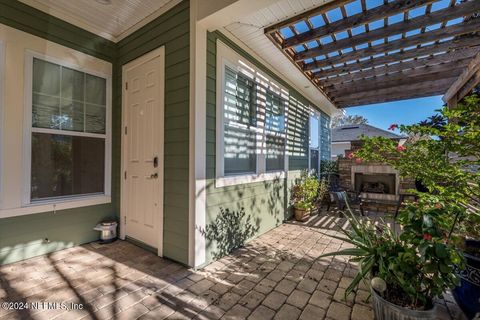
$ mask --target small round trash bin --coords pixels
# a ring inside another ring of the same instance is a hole
[[[117,238],[117,225],[118,225],[116,221],[105,221],[96,225],[94,229],[101,232],[100,239],[100,243],[104,244],[105,243],[110,243],[116,240]]]

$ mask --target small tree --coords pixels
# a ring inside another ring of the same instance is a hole
[[[465,224],[478,226],[480,222],[480,217],[477,210],[466,210],[467,207],[480,207],[480,168],[480,100],[475,94],[466,98],[454,109],[450,109],[446,106],[439,110],[439,114],[417,124],[408,126],[393,124],[389,129],[394,130],[398,127],[401,132],[417,138],[410,139],[403,145],[399,145],[394,141],[383,137],[363,138],[364,146],[353,156],[369,161],[378,161],[389,164],[398,170],[402,176],[414,178],[420,181],[436,198],[439,206],[443,208],[444,216],[437,218],[450,220],[451,231],[458,221],[463,221],[463,236],[469,236],[480,238],[480,228],[466,228]],[[431,197],[431,195],[419,194],[419,197]]]
[[[336,116],[333,117],[331,122],[333,128],[340,126],[347,125],[362,124],[366,124],[368,123],[368,119],[364,118],[363,116],[357,115],[342,115],[344,114]]]

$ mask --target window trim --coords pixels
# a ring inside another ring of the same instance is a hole
[[[257,153],[256,160],[256,173],[251,173],[225,176],[224,171],[224,127],[225,123],[224,118],[224,109],[225,91],[226,87],[225,82],[226,74],[225,67],[229,67],[237,71],[241,64],[256,71],[262,71],[221,41],[217,39],[216,66],[216,130],[215,183],[215,187],[218,188],[229,186],[259,182],[285,178],[288,167],[288,154],[287,150],[288,138],[288,122],[285,123],[285,137],[284,170],[266,171],[266,153]],[[273,83],[281,89],[289,91],[280,84],[269,77],[262,72],[260,72],[264,78]],[[262,144],[265,144],[266,132],[266,128],[262,128]],[[288,116],[288,107],[285,111],[286,120]],[[242,61],[235,63],[232,61]]]
[[[27,49],[25,53],[24,74],[24,101],[23,156],[22,198],[21,207],[38,207],[39,210],[46,205],[53,205],[54,210],[58,210],[57,206],[68,208],[73,208],[111,202],[112,154],[112,146],[111,142],[112,128],[112,76],[53,57]],[[105,168],[104,187],[104,193],[72,195],[54,198],[35,200],[31,201],[31,158],[32,154],[31,150],[32,134],[34,132],[61,134],[60,130],[40,128],[32,129],[32,99],[33,77],[33,58],[40,59],[82,72],[106,79],[106,129],[105,134],[90,133],[84,132],[66,131],[67,135],[87,137],[105,138],[105,159],[104,164]]]
[[[3,41],[0,41],[0,209],[3,204],[4,187],[3,189],[3,165],[4,163],[3,158],[4,154],[3,149],[3,137],[4,139],[3,131],[5,127],[4,125],[5,93],[5,76],[6,78],[5,61],[6,57],[5,50],[5,45]]]

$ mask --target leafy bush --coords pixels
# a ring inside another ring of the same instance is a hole
[[[338,161],[332,160],[321,160],[320,167],[321,176],[328,174],[338,174]]]
[[[389,164],[398,169],[401,175],[421,181],[423,185],[427,187],[431,194],[435,194],[438,202],[443,204],[443,215],[436,218],[444,220],[440,223],[446,226],[446,222],[450,223],[445,231],[453,230],[460,237],[470,237],[480,239],[480,228],[476,227],[480,222],[480,214],[476,208],[480,207],[480,149],[480,100],[475,94],[466,98],[453,109],[446,107],[440,110],[438,114],[417,124],[408,126],[392,124],[391,129],[400,128],[401,132],[408,134],[411,138],[403,145],[398,145],[395,141],[381,137],[365,138],[363,148],[356,152],[354,156],[366,160],[380,161]],[[429,196],[419,192],[419,198]]]
[[[303,173],[302,175],[296,182],[292,187],[291,192],[291,202],[294,207],[298,209],[306,209],[306,210],[315,208],[317,204],[319,192],[320,182],[316,176],[310,175]]]
[[[434,298],[439,296],[447,289],[457,285],[458,280],[453,271],[454,266],[462,264],[462,259],[453,245],[449,244],[444,238],[445,234],[434,223],[436,214],[441,214],[440,209],[422,204],[411,204],[402,212],[401,225],[404,231],[400,236],[383,220],[375,223],[367,219],[358,219],[349,208],[345,213],[352,229],[342,230],[344,236],[329,235],[351,244],[355,247],[321,255],[321,257],[341,255],[351,256],[350,262],[359,262],[359,272],[346,290],[345,295],[349,294],[355,290],[361,281],[373,277],[384,279],[386,286],[386,290],[382,294],[385,299],[395,304],[417,310],[428,309],[432,306]]]

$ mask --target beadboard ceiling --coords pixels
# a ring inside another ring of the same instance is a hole
[[[268,39],[264,33],[264,28],[306,11],[323,5],[334,0],[279,0],[249,15],[242,17],[238,17],[236,21],[224,26],[222,32],[242,43],[279,73],[285,76],[286,80],[298,88],[309,97],[317,104],[333,111],[335,109],[331,103],[304,75],[287,57],[283,55],[277,47]]]
[[[180,0],[111,0],[111,4],[103,4],[95,0],[20,0],[21,2],[61,19],[115,42],[120,40],[139,28],[162,14],[180,2]]]

